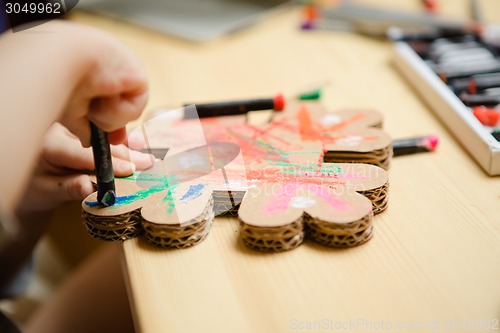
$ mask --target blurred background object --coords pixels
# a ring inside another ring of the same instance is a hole
[[[162,0],[81,0],[78,7],[80,9],[103,14],[135,23],[142,26],[195,41],[207,41],[226,34],[239,30],[256,22],[260,19],[292,2],[292,0]]]

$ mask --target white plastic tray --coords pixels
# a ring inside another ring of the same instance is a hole
[[[439,78],[415,52],[406,42],[395,42],[394,46],[395,52],[395,64],[416,90],[431,106],[434,112],[453,134],[456,138],[469,152],[489,175],[500,175],[500,143],[491,134],[491,128],[486,127],[479,122],[468,107],[465,106],[461,101]]]

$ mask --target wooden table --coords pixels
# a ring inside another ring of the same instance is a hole
[[[257,332],[331,331],[335,328],[363,332],[392,327],[392,331],[461,331],[447,328],[474,321],[469,328],[478,327],[478,320],[500,328],[500,178],[487,176],[436,118],[392,65],[391,44],[385,41],[344,33],[313,32],[307,33],[299,31],[300,13],[292,9],[279,14],[247,30],[204,44],[196,44],[99,17],[77,14],[74,19],[109,31],[134,49],[146,63],[151,83],[151,97],[148,110],[160,105],[178,105],[186,101],[202,101],[271,95],[280,91],[290,94],[327,81],[323,102],[330,109],[349,107],[375,108],[385,115],[384,129],[394,138],[434,133],[442,138],[437,152],[395,158],[390,169],[390,203],[387,211],[375,217],[375,236],[366,245],[346,250],[334,250],[307,242],[294,251],[276,254],[261,254],[248,250],[239,242],[237,221],[233,218],[218,217],[207,240],[190,249],[171,251],[154,248],[137,239],[124,242],[123,247],[137,327],[144,332]],[[440,1],[442,11],[454,16],[465,16],[468,12],[467,0]],[[488,20],[500,22],[500,3],[496,0],[482,1]],[[421,1],[376,1],[377,5],[421,10]]]

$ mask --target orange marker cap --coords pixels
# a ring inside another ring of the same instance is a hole
[[[319,18],[321,16],[317,7],[313,5],[308,5],[304,7],[304,12],[303,10],[304,16],[304,18],[308,21],[313,21]]]

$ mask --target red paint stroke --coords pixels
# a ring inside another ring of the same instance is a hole
[[[261,164],[267,161],[282,161],[286,159],[281,152],[271,144],[267,144],[261,140],[253,139],[252,134],[256,131],[249,126],[244,124],[236,124],[232,127],[228,124],[222,121],[217,121],[211,118],[210,122],[203,120],[205,136],[208,142],[217,141],[225,141],[232,142],[240,146],[244,160],[249,163],[257,163]]]
[[[299,126],[299,131],[302,141],[322,141],[323,135],[318,127],[313,120],[310,113],[308,109],[305,105],[302,105],[297,113],[297,119]]]
[[[276,161],[285,160],[285,157],[275,148],[270,145],[260,141],[252,139],[251,137],[247,137],[232,130],[228,128],[228,132],[232,134],[234,140],[241,148],[244,159],[248,159],[252,162],[262,163],[265,161]]]
[[[273,121],[268,125],[267,130],[268,131],[276,127],[280,129],[295,133],[297,133],[297,126],[294,126],[296,125],[290,123],[290,119],[288,118],[284,118],[280,119],[273,119]]]
[[[300,136],[302,142],[311,141],[320,142],[324,154],[329,150],[324,147],[328,144],[334,144],[339,140],[347,137],[347,134],[332,136],[335,132],[343,129],[365,118],[364,114],[360,113],[331,126],[325,127],[315,120],[306,105],[301,105],[296,115],[296,119],[290,118],[275,118],[266,127],[262,128],[240,122],[233,122],[223,118],[208,118],[202,120],[204,130],[208,141],[227,141],[235,143],[240,146],[246,167],[247,179],[267,183],[276,183],[291,182],[303,184],[327,184],[336,183],[341,179],[360,179],[351,175],[336,175],[332,177],[326,177],[320,171],[310,177],[300,173],[300,168],[291,164],[290,159],[294,151],[301,151],[304,147],[298,143],[291,142],[274,130],[279,130]],[[319,171],[323,162],[324,155],[318,150],[317,166]],[[364,141],[379,140],[377,136],[368,136],[360,138]],[[280,162],[281,166],[273,166],[274,162]],[[291,168],[282,167],[289,163]],[[293,168],[297,168],[297,172],[293,172]]]
[[[252,130],[254,131],[253,138],[254,140],[261,139],[267,139],[268,142],[272,139],[284,145],[284,146],[293,147],[297,147],[297,144],[293,144],[291,143],[279,136],[269,133],[271,125],[268,128],[262,129],[252,125],[246,125],[247,128]]]

